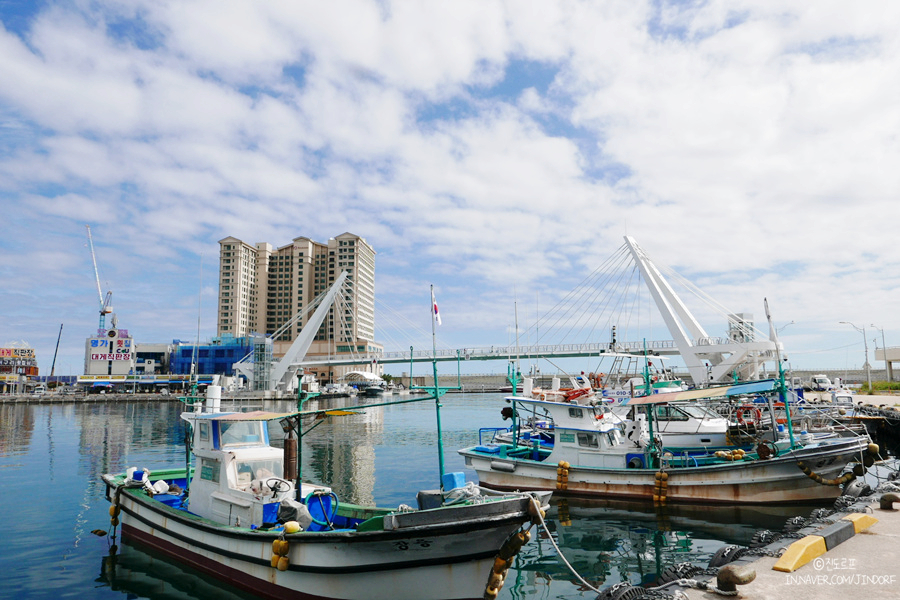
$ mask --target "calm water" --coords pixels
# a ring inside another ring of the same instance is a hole
[[[98,474],[123,471],[130,466],[156,469],[184,464],[184,445],[179,402],[109,404],[24,405],[0,404],[0,512],[5,530],[0,548],[1,598],[77,598],[81,600],[139,598],[161,599],[176,598],[218,599],[243,597],[209,579],[133,547],[123,547],[114,570],[103,559],[108,553],[108,541],[90,531],[109,527],[108,506]],[[711,555],[725,543],[747,544],[757,529],[780,529],[788,516],[808,515],[812,507],[720,509],[671,506],[656,510],[651,504],[624,504],[568,500],[552,507],[547,523],[567,558],[594,587],[605,587],[626,579],[635,584],[651,580],[667,565],[688,560],[705,566]],[[416,491],[439,487],[433,401],[367,409],[363,414],[326,420],[304,438],[302,460],[303,478],[332,486],[343,501],[390,506],[415,503]],[[594,598],[566,570],[543,533],[520,554],[500,598]],[[447,395],[442,408],[446,471],[465,471],[468,480],[475,480],[474,472],[467,471],[456,449],[476,443],[479,426],[501,426],[502,395]],[[265,405],[270,410],[292,410],[291,402]],[[271,432],[274,439],[282,434],[277,425]]]

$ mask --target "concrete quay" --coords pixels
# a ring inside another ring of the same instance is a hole
[[[773,557],[744,557],[733,563],[739,570],[749,568],[755,570],[755,579],[747,584],[737,586],[738,598],[749,600],[845,600],[856,597],[863,597],[867,600],[893,600],[900,597],[900,509],[900,502],[894,504],[894,509],[882,510],[877,500],[873,502],[867,497],[864,502],[856,504],[848,510],[863,517],[867,524],[873,518],[878,521],[855,534],[850,535],[823,553],[812,552],[800,561],[782,560],[790,553],[792,544],[803,546],[802,540],[782,539],[766,549],[788,548],[781,559]],[[713,592],[695,589],[682,589],[690,600],[709,600],[726,597]],[[775,570],[776,563],[781,568],[792,561],[796,569],[789,572]],[[817,531],[824,534],[836,526],[821,522]],[[828,521],[840,522],[847,512],[833,515]],[[806,527],[801,533],[817,535]],[[717,583],[714,577],[709,583]]]

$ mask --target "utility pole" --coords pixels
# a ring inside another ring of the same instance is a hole
[[[873,392],[872,391],[871,377],[870,370],[870,366],[868,362],[868,354],[867,337],[865,331],[865,327],[861,328],[849,322],[843,321],[840,324],[847,324],[851,326],[863,335],[864,343],[865,359],[864,368],[865,368],[867,384],[869,393]]]
[[[883,345],[883,358],[885,365],[886,374],[888,381],[893,381],[892,366],[887,357],[886,348],[886,344],[885,340],[884,329],[871,324],[870,326],[881,332]]]

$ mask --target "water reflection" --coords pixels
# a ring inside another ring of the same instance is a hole
[[[113,591],[126,594],[129,599],[144,598],[151,600],[250,600],[253,596],[226,585],[204,574],[182,565],[149,549],[123,542],[117,554],[103,556],[101,560],[100,575],[95,581]]]
[[[516,564],[515,585],[522,596],[574,597],[586,589],[572,574],[547,538],[552,535],[563,555],[576,571],[595,588],[604,588],[626,580],[633,585],[653,584],[666,567],[686,561],[705,567],[714,553],[723,546],[730,544],[749,545],[754,533],[762,529],[781,530],[788,516],[809,516],[813,506],[772,507],[723,507],[680,505],[657,505],[635,502],[556,498],[547,517],[547,531],[540,532],[535,543],[522,549]]]

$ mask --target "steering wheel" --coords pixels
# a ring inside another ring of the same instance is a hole
[[[290,491],[292,487],[291,483],[284,479],[274,477],[270,477],[265,480],[265,485],[272,490],[273,495]]]
[[[333,521],[339,504],[337,496],[334,492],[329,492],[325,493],[317,491],[314,491],[307,495],[305,502],[308,508],[312,506],[311,503],[317,501],[321,509],[324,520],[320,520],[310,514],[310,517],[314,523],[324,527],[333,528]],[[332,501],[328,507],[321,497],[330,496]]]

